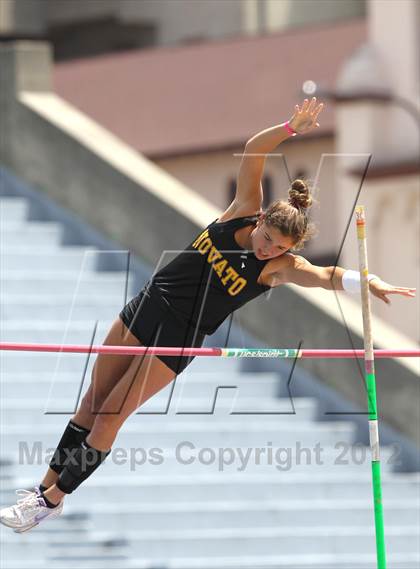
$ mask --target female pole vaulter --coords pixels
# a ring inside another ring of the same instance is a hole
[[[220,217],[211,223],[172,261],[156,273],[139,294],[123,308],[104,341],[104,345],[201,347],[206,334],[212,334],[232,312],[271,288],[290,282],[305,287],[320,287],[330,290],[360,291],[359,271],[313,265],[303,257],[290,251],[303,249],[303,245],[313,234],[313,225],[307,220],[312,198],[308,185],[303,180],[295,179],[288,190],[288,199],[274,201],[262,212],[263,192],[261,181],[267,155],[290,136],[303,135],[319,127],[318,118],[324,105],[313,98],[295,106],[291,120],[259,132],[247,142],[238,175],[236,195],[232,203]],[[143,403],[171,382],[192,361],[193,357],[177,356],[138,356],[99,354],[94,365],[91,384],[79,408],[66,427],[41,485],[33,490],[17,490],[17,504],[1,509],[0,521],[18,533],[27,531],[43,521],[59,516],[63,509],[64,497],[71,493],[99,467],[109,453],[119,430],[127,418]],[[387,303],[391,294],[413,297],[416,289],[392,286],[374,275],[369,275],[369,288],[372,294]]]

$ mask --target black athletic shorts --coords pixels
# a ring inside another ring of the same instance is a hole
[[[130,331],[144,346],[183,347],[201,347],[205,338],[205,334],[199,330],[196,331],[194,326],[188,324],[174,315],[159,294],[153,287],[144,287],[139,294],[130,300],[118,315]],[[181,373],[196,356],[156,356],[177,374]]]

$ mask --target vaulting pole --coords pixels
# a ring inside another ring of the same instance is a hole
[[[361,284],[361,298],[364,334],[365,362],[365,378],[367,390],[367,396],[369,420],[369,427],[371,454],[372,460],[371,464],[372,472],[374,509],[377,561],[377,569],[386,569],[386,554],[382,498],[378,418],[376,396],[376,383],[374,363],[374,355],[371,322],[371,313],[368,277],[368,267],[365,211],[363,206],[356,206],[356,219],[358,246],[359,267]]]

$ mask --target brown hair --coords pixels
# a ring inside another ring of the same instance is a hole
[[[291,185],[288,192],[289,196],[287,202],[283,200],[276,200],[269,205],[265,212],[265,223],[278,230],[286,237],[291,237],[294,243],[292,249],[297,250],[302,249],[305,242],[316,234],[316,226],[308,221],[308,210],[315,200],[311,194],[307,183],[301,179],[295,179]]]

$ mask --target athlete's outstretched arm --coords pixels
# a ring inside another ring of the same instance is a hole
[[[247,204],[255,206],[256,211],[260,208],[263,198],[263,191],[261,183],[267,154],[271,152],[281,143],[292,136],[286,126],[286,122],[281,124],[271,127],[260,132],[250,138],[246,144],[239,171],[237,181],[237,186],[235,200],[237,206]],[[300,134],[304,134],[320,126],[316,120],[323,107],[323,103],[317,105],[315,96],[310,102],[306,98],[300,107],[295,105],[294,113],[292,117],[288,122],[292,130]]]
[[[306,259],[298,255],[288,255],[287,260],[276,280],[278,284],[291,283],[306,287],[320,287],[329,290],[344,290],[342,278],[346,270],[340,267],[329,266],[325,267],[313,265]],[[387,295],[392,294],[398,294],[410,297],[414,297],[416,288],[400,287],[394,286],[382,281],[378,276],[369,281],[369,289],[372,294],[388,304],[392,304]]]
[[[323,103],[317,104],[316,96],[310,101],[306,98],[301,107],[295,105],[293,116],[288,122],[292,130],[299,134],[305,134],[320,126],[317,119],[324,106]],[[246,147],[251,148],[256,152],[268,153],[272,151],[282,142],[291,136],[285,126],[286,122],[264,130],[256,134],[248,141]]]

